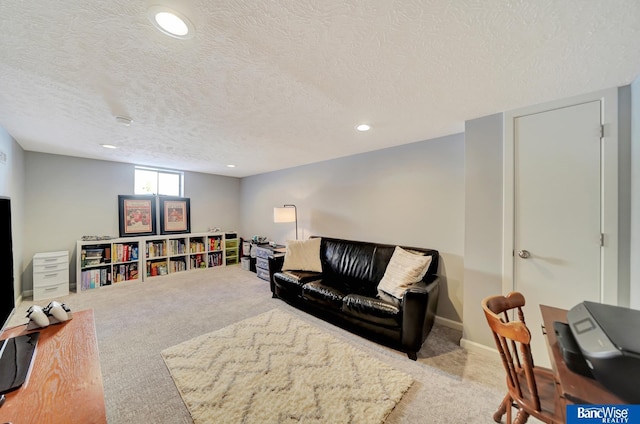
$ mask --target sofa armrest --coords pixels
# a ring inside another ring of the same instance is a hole
[[[402,303],[403,312],[402,345],[413,349],[417,352],[421,347],[432,327],[435,320],[439,291],[439,277],[434,275],[410,287],[404,294]]]
[[[269,280],[271,292],[275,295],[275,290],[273,276],[276,273],[281,271],[284,263],[284,255],[281,255],[268,258],[269,264]]]

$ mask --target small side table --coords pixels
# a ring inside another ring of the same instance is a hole
[[[269,266],[269,258],[284,256],[285,252],[285,246],[283,245],[269,246],[271,245],[260,245],[256,247],[256,272],[258,277],[264,280],[269,281],[270,277]]]

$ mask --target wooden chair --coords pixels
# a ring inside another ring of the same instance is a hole
[[[506,381],[508,392],[497,411],[493,416],[494,422],[500,422],[506,411],[507,417],[507,424],[512,424],[512,406],[517,408],[518,412],[513,423],[524,424],[531,415],[543,422],[552,424],[565,422],[564,413],[564,404],[561,399],[559,387],[552,371],[546,368],[534,366],[530,345],[531,335],[526,325],[522,308],[525,304],[525,298],[521,293],[513,292],[505,296],[491,296],[484,299],[482,305],[486,318],[491,329],[506,372]],[[517,315],[510,321],[509,314],[516,309]]]

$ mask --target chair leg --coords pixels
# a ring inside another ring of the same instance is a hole
[[[519,410],[513,423],[514,424],[525,424],[527,421],[530,415],[526,412],[523,410]]]
[[[496,423],[501,423],[502,417],[507,411],[507,424],[511,424],[511,398],[509,394],[507,394],[501,403],[497,411],[494,413],[493,418]]]

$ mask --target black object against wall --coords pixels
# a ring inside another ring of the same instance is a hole
[[[2,265],[0,268],[0,332],[11,316],[15,307],[14,278],[13,269],[11,215],[11,204],[10,199],[0,197],[0,258],[2,258]]]
[[[24,382],[31,363],[37,342],[39,332],[0,341],[0,393],[5,393],[19,388]],[[12,238],[11,207],[10,199],[0,197],[0,258],[2,258],[2,266],[0,266],[0,332],[2,332],[15,311],[15,299],[13,265]]]

